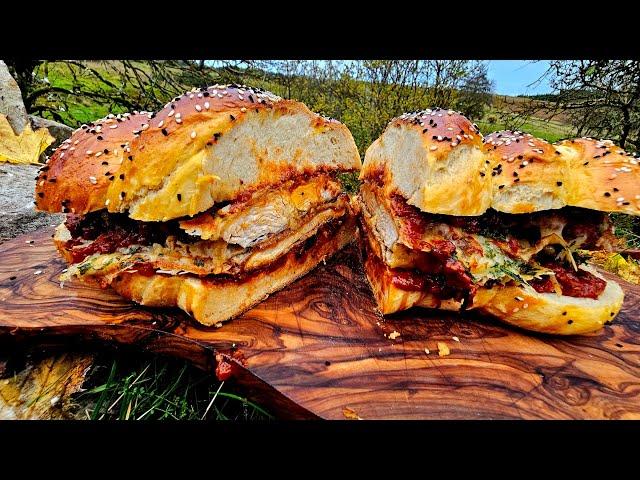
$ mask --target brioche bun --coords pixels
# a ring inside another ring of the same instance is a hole
[[[119,170],[124,157],[128,156],[129,143],[136,134],[146,129],[154,116],[150,112],[135,112],[109,116],[76,129],[71,137],[64,141],[53,154],[44,167],[42,167],[36,180],[36,207],[40,210],[52,212],[74,213],[80,215],[105,208],[108,187],[119,174]]]
[[[569,173],[565,180],[567,191],[566,201],[568,205],[609,212],[619,212],[632,215],[640,215],[640,171],[639,160],[607,140],[596,140],[588,138],[561,141],[556,147],[567,160]]]
[[[552,145],[546,141],[518,131],[503,130],[485,136],[485,149],[492,167],[492,191],[491,208],[506,213],[529,213],[538,211],[562,208],[567,204],[565,199],[566,195],[567,159]]]
[[[491,176],[483,149],[482,138],[476,126],[460,113],[437,108],[403,115],[392,120],[379,138],[367,149],[360,179],[377,183],[385,189],[385,194],[399,193],[411,204],[426,212],[444,214],[469,216],[482,214],[491,204]]]
[[[209,209],[216,203],[236,199],[239,195],[285,181],[292,177],[323,172],[358,170],[361,164],[356,145],[350,132],[343,124],[311,112],[303,103],[278,97],[268,92],[243,86],[217,86],[195,89],[171,101],[158,113],[145,131],[131,143],[131,161],[124,161],[118,176],[108,189],[109,212],[129,211],[130,218],[145,221],[165,221],[180,217],[191,216]]]

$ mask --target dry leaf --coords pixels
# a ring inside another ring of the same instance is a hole
[[[53,419],[68,418],[67,412],[70,402],[70,395],[79,391],[85,379],[86,374],[93,361],[93,357],[88,355],[68,354],[63,354],[47,358],[35,364],[31,364],[13,377],[0,380],[0,420],[13,419]]]
[[[344,407],[343,410],[343,414],[346,419],[353,420],[362,420],[357,413],[352,409],[348,407]]]
[[[35,131],[27,124],[20,135],[16,135],[8,121],[5,115],[0,114],[0,162],[6,162],[20,164],[37,164],[40,156],[45,149],[55,141],[46,128],[41,128]]]
[[[606,270],[619,276],[629,282],[636,284],[640,284],[640,262],[632,258],[625,259],[623,256],[618,253],[598,252],[593,252],[591,256],[590,262]]]

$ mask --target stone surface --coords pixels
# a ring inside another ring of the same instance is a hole
[[[44,127],[48,129],[49,133],[55,138],[55,142],[47,148],[46,153],[50,155],[64,140],[71,136],[73,129],[66,125],[52,120],[46,119],[32,115],[28,115],[32,130]]]
[[[19,235],[30,232],[47,225],[57,225],[64,219],[64,214],[51,214],[43,212],[37,212],[34,208],[34,201],[35,179],[39,167],[35,165],[16,165],[4,163],[0,163],[0,205],[0,243]]]
[[[0,113],[6,115],[11,126],[17,134],[21,133],[28,121],[27,113],[23,101],[20,89],[18,85],[11,75],[5,63],[0,59]]]

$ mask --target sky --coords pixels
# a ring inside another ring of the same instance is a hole
[[[543,60],[539,61],[523,60],[492,60],[488,62],[488,70],[489,78],[495,82],[495,93],[505,95],[513,96],[523,94],[536,94],[549,93],[551,89],[546,78],[539,82],[536,81],[542,76],[549,66],[549,61]]]

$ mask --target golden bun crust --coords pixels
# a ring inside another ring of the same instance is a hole
[[[302,254],[296,248],[277,261],[277,266],[273,269],[252,274],[241,281],[217,281],[209,277],[200,278],[188,275],[174,276],[155,274],[147,277],[139,273],[124,273],[115,278],[111,284],[112,288],[124,297],[146,306],[159,307],[179,307],[190,315],[197,321],[208,326],[232,319],[268,297],[272,293],[278,291],[313,269],[318,263],[327,258],[352,241],[356,234],[354,217],[346,216],[343,223],[335,233],[321,232],[317,242]]]
[[[120,174],[108,189],[109,210],[113,212],[128,210],[131,218],[146,221],[165,221],[175,218],[194,215],[210,208],[217,202],[232,200],[249,191],[276,184],[294,176],[322,172],[358,170],[361,164],[357,148],[349,130],[342,124],[314,113],[300,102],[283,99],[268,92],[244,86],[216,85],[205,89],[195,89],[169,102],[155,117],[148,128],[130,144],[133,161],[123,163]]]
[[[36,208],[43,211],[83,214],[105,208],[106,195],[113,178],[117,177],[123,157],[127,155],[126,148],[137,133],[148,127],[154,114],[146,112],[135,112],[130,114],[111,115],[77,129],[70,138],[64,141],[53,154],[44,167],[42,167],[36,180]]]
[[[552,144],[528,134],[516,131],[503,130],[485,136],[485,149],[492,168],[492,194],[491,207],[499,211],[509,213],[528,213],[544,210],[561,208],[565,206],[567,160]]]
[[[617,283],[607,279],[607,285],[598,299],[570,297],[549,293],[539,293],[532,289],[517,286],[497,287],[490,289],[479,289],[472,307],[498,318],[502,321],[524,329],[544,333],[566,335],[590,333],[599,330],[607,323],[613,320],[622,307],[624,296],[623,291]],[[603,279],[592,267],[581,267],[596,276]]]
[[[586,138],[579,138],[558,143],[557,148],[567,159],[570,174],[566,176],[567,196],[567,204],[574,206],[610,212],[620,212],[633,215],[640,215],[640,171],[639,160],[619,147],[615,146],[611,141]]]
[[[426,212],[456,215],[481,215],[491,204],[491,182],[490,173],[483,150],[482,138],[476,126],[461,114],[450,110],[429,109],[422,111],[403,115],[391,121],[380,137],[367,149],[360,178],[365,181],[377,183],[385,188],[385,194],[399,193],[411,204]]]
[[[378,310],[384,315],[393,313],[415,307],[436,308],[456,311],[460,309],[461,302],[449,299],[440,301],[427,290],[418,290],[412,291],[401,289],[395,286],[392,279],[393,275],[392,270],[385,265],[372,251],[372,244],[378,243],[361,238],[361,251],[363,252],[365,273],[375,298]],[[363,232],[364,237],[368,234]]]
[[[622,307],[624,295],[619,285],[608,279],[605,289],[598,299],[580,298],[558,295],[554,293],[539,293],[529,287],[511,286],[500,286],[489,289],[479,286],[470,308],[493,316],[504,322],[532,331],[544,333],[564,335],[581,334],[597,331],[607,323],[613,320]],[[428,291],[410,291],[398,288],[392,283],[392,271],[370,252],[365,258],[365,272],[375,297],[378,309],[385,315],[408,309],[415,306],[445,310],[459,310],[462,304],[453,300],[444,300],[440,303],[437,298]],[[581,267],[602,279],[603,277],[589,267]]]

